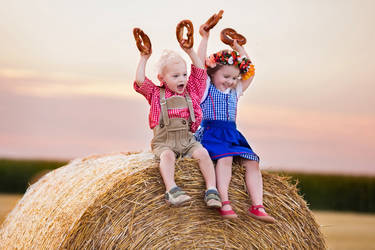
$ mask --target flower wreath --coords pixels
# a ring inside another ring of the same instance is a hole
[[[206,67],[215,68],[218,62],[219,63],[225,65],[233,65],[238,67],[242,76],[242,80],[246,80],[253,76],[255,74],[255,70],[254,66],[250,60],[244,56],[240,57],[238,53],[235,51],[225,51],[225,50],[213,54],[208,57],[205,61]]]

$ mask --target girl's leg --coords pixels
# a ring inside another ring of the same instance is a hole
[[[245,167],[246,169],[245,179],[246,181],[246,185],[252,201],[252,205],[263,205],[263,185],[262,176],[260,171],[259,164],[257,161],[247,160],[248,159],[243,159],[242,163]],[[265,212],[263,208],[258,209],[263,212]]]
[[[175,163],[176,158],[174,152],[170,150],[166,150],[161,153],[160,158],[160,163],[159,168],[160,166],[160,172],[164,182],[167,191],[176,186],[175,179],[174,181]]]
[[[216,183],[214,166],[210,157],[207,150],[203,147],[199,147],[192,153],[192,157],[199,160],[199,166],[205,180],[206,185],[206,189],[209,189],[216,188]]]
[[[229,199],[228,195],[228,191],[232,173],[232,165],[233,157],[232,156],[228,157],[221,158],[217,161],[216,168],[216,173],[217,185],[218,191],[221,197],[222,201],[228,201]],[[222,210],[232,210],[230,204],[227,204],[222,207]]]

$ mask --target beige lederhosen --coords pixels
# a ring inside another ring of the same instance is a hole
[[[162,152],[168,149],[172,150],[177,156],[191,156],[195,149],[202,147],[200,143],[196,141],[194,136],[190,129],[191,122],[195,122],[194,110],[191,98],[187,93],[185,97],[179,96],[173,96],[165,100],[165,88],[160,88],[160,98],[161,110],[159,119],[159,123],[153,130],[154,136],[151,142],[151,149],[158,160]],[[170,109],[178,109],[185,108],[188,107],[190,115],[189,120],[182,118],[169,118],[167,110]]]

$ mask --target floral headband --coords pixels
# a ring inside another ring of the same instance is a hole
[[[246,80],[253,76],[255,74],[255,70],[254,66],[249,59],[244,56],[240,57],[238,53],[235,51],[225,51],[225,50],[213,54],[208,57],[205,61],[206,67],[215,68],[218,62],[219,63],[225,65],[233,65],[238,67],[242,76],[242,80]]]

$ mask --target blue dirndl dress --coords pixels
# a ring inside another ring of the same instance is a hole
[[[195,135],[198,141],[206,148],[209,153],[211,158],[215,160],[225,157],[232,156],[238,156],[247,159],[257,161],[259,162],[259,157],[252,149],[243,135],[237,130],[235,121],[236,119],[237,106],[238,98],[236,89],[231,89],[226,93],[219,91],[213,84],[209,84],[208,94],[204,101],[201,104],[203,115],[203,120],[201,126],[198,130]]]

